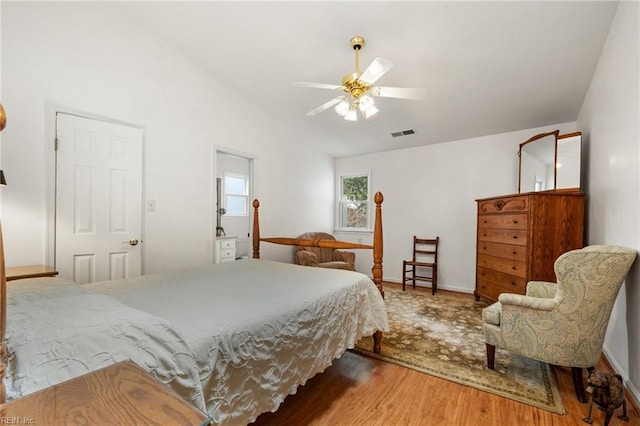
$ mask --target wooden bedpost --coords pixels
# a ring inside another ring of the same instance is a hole
[[[7,369],[6,360],[6,352],[7,350],[5,340],[7,311],[6,282],[6,275],[4,251],[3,247],[2,230],[0,224],[0,404],[5,402],[6,397],[6,393],[4,381]]]
[[[381,203],[382,204],[384,198],[381,192],[377,192],[374,197],[374,201],[376,205],[375,210],[375,223],[374,228],[373,251],[373,260],[374,264],[372,270],[373,280],[384,298],[384,292],[382,283],[383,277],[382,278],[383,244],[382,215]]]
[[[374,238],[373,241],[373,258],[374,264],[372,269],[373,279],[374,282],[382,296],[384,299],[382,260],[383,262],[383,240],[382,217],[382,212],[381,205],[384,199],[384,198],[381,192],[377,192],[374,196],[374,201],[376,205],[375,210]],[[381,350],[382,331],[376,331],[373,336],[374,343],[373,347],[374,353],[379,354]]]
[[[258,211],[260,203],[258,199],[254,199],[253,204],[254,211],[253,232],[253,259],[260,259],[260,240],[259,219],[259,215]]]

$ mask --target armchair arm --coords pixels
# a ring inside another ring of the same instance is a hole
[[[531,309],[541,311],[551,311],[556,307],[557,303],[554,299],[542,298],[521,295],[506,293],[500,294],[498,299],[501,304],[504,312],[506,306],[510,306]]]
[[[333,260],[338,261],[342,261],[347,263],[351,265],[355,265],[355,259],[356,255],[355,252],[348,251],[334,250],[333,255]]]
[[[298,250],[295,255],[297,260],[300,265],[307,266],[312,266],[316,267],[319,266],[318,258],[314,252],[303,250]]]
[[[557,284],[548,282],[538,281],[531,281],[527,284],[526,295],[528,296],[540,298],[545,298],[550,299],[555,297],[557,290]]]

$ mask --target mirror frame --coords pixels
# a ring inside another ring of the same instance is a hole
[[[521,193],[522,167],[522,153],[523,147],[540,139],[553,135],[555,136],[554,147],[554,164],[557,163],[557,143],[559,134],[559,130],[555,130],[555,131],[544,133],[539,134],[532,137],[519,145],[518,158],[519,156],[518,167],[518,193]],[[557,169],[558,168],[554,167],[554,176],[553,189],[550,190],[556,190],[557,174]]]

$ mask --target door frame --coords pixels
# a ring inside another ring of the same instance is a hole
[[[55,267],[56,255],[55,251],[56,243],[56,234],[57,168],[55,143],[56,143],[57,113],[72,115],[92,120],[96,120],[118,125],[122,125],[139,129],[142,133],[142,162],[141,166],[142,180],[142,188],[140,212],[141,216],[141,241],[145,239],[144,236],[146,227],[145,222],[146,217],[144,208],[146,196],[146,161],[146,130],[143,126],[75,109],[64,105],[51,102],[45,102],[45,166],[46,220],[46,237],[45,250],[46,264]],[[141,274],[145,273],[145,248],[144,244],[140,246],[141,254]]]
[[[216,200],[217,194],[216,183],[218,154],[227,154],[243,158],[249,161],[249,204],[248,208],[249,222],[249,250],[248,255],[251,256],[252,250],[252,236],[253,224],[252,203],[254,198],[257,193],[256,180],[256,174],[258,159],[256,155],[222,146],[222,145],[213,144],[211,150],[212,155],[211,164],[212,173],[210,179],[210,202],[211,222],[210,233],[211,237],[210,244],[210,252],[212,256],[211,261],[215,264],[216,256]]]

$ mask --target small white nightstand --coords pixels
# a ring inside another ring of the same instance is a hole
[[[236,241],[237,237],[233,236],[222,236],[216,238],[216,263],[220,263],[232,261],[235,261],[236,257]]]

